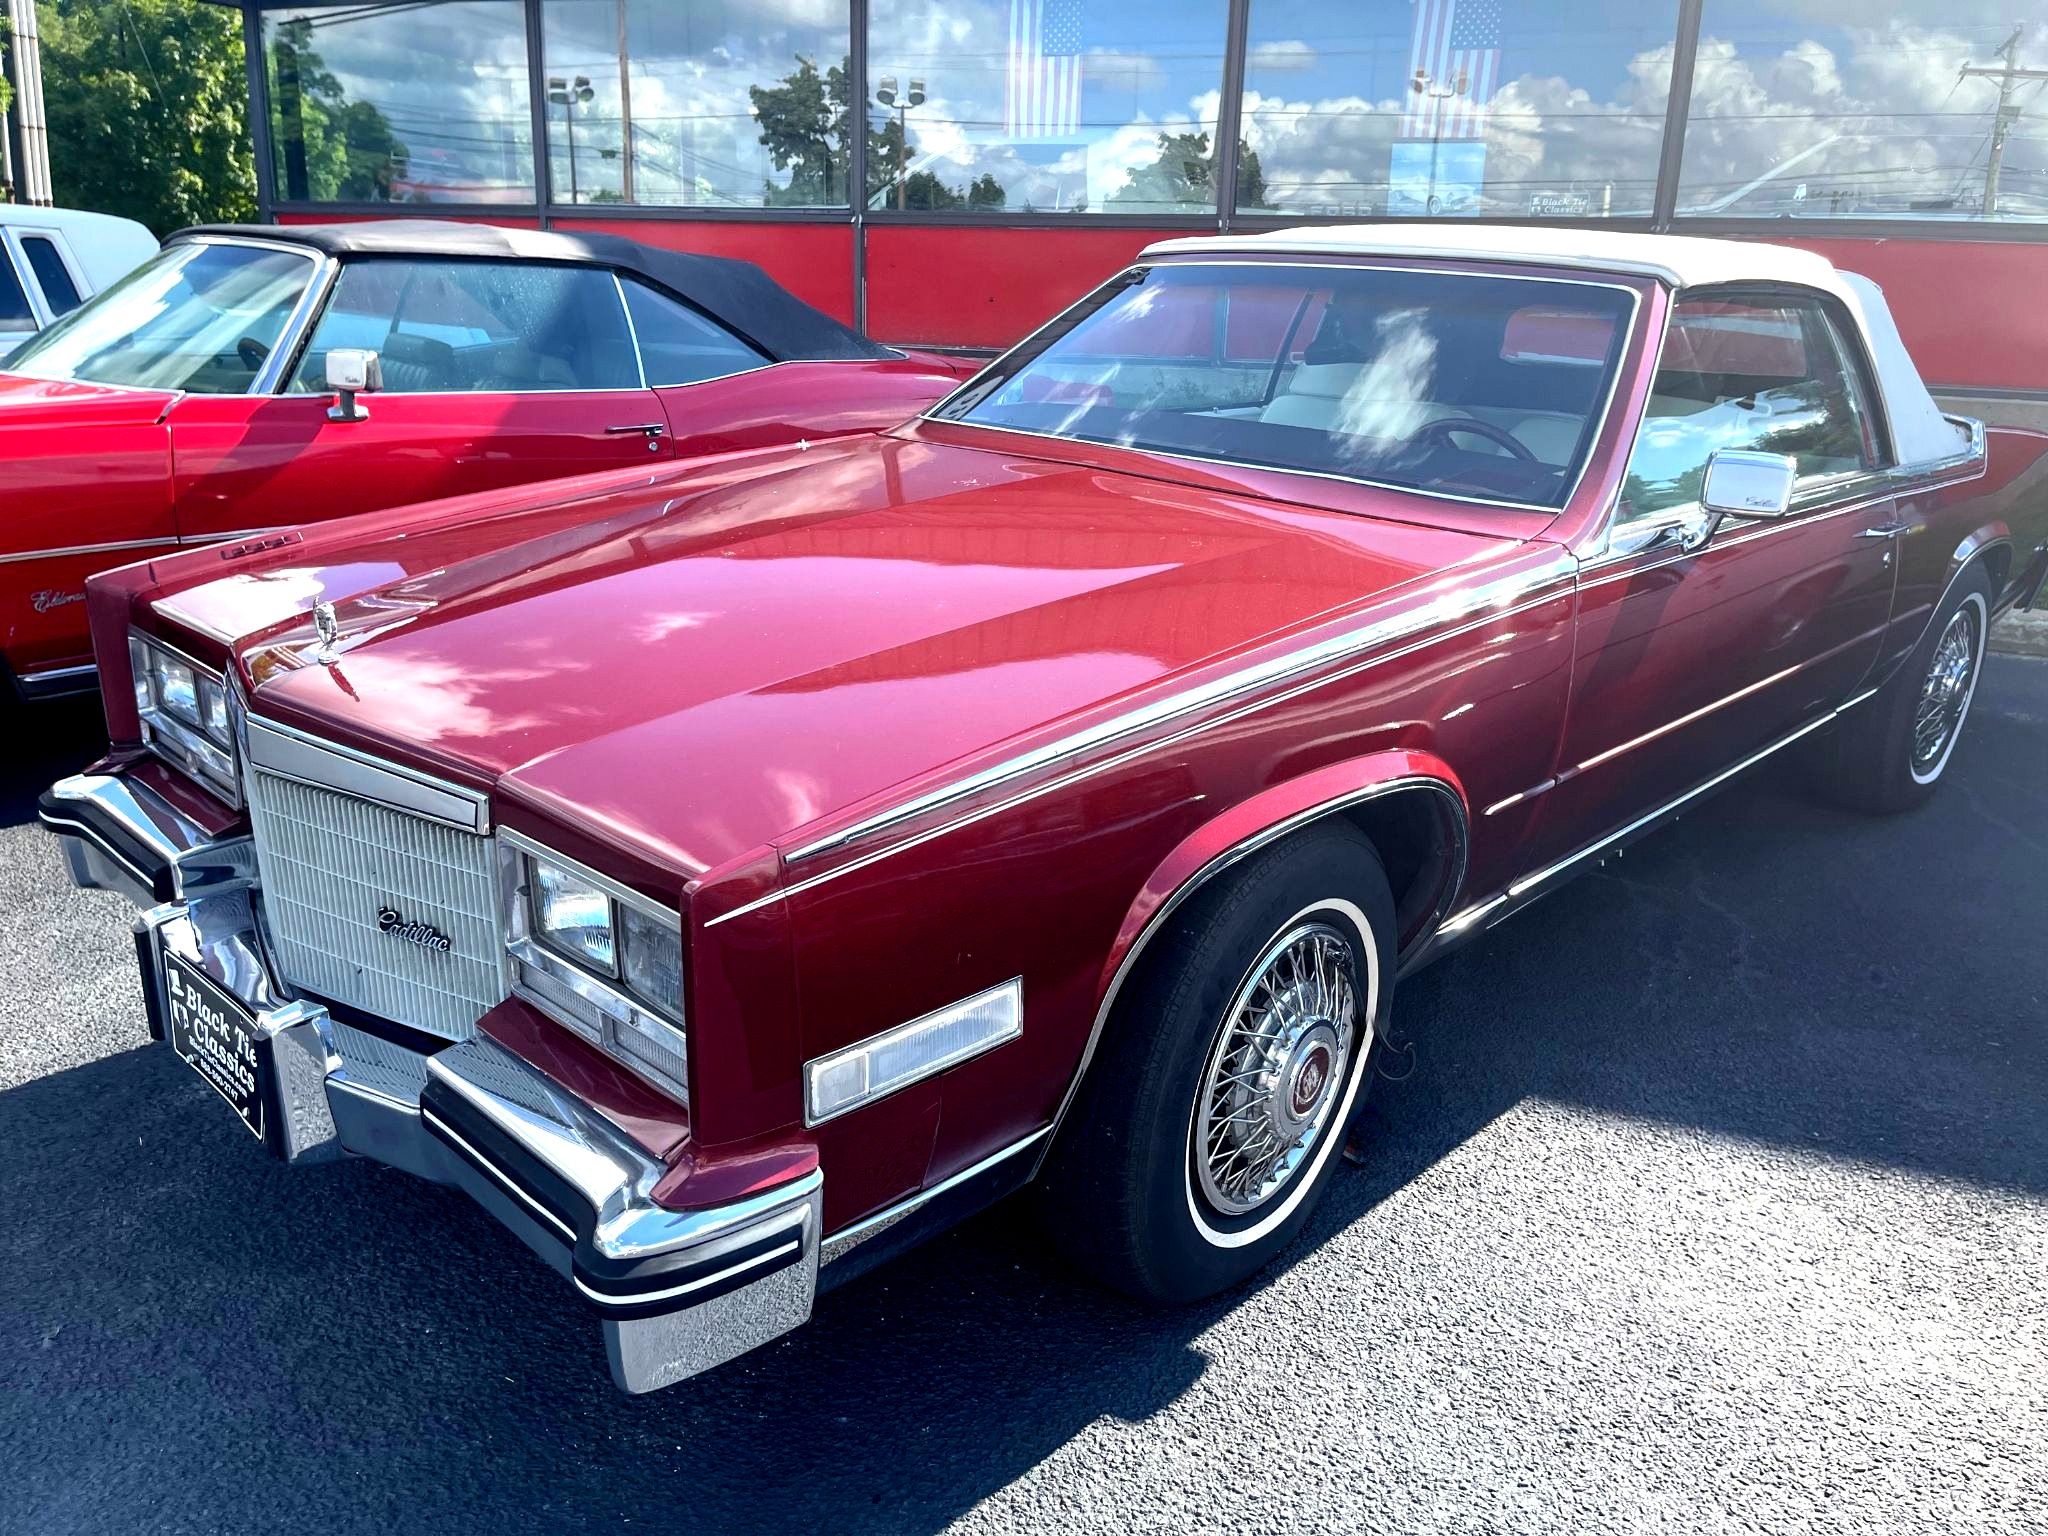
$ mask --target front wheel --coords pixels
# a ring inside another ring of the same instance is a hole
[[[1386,877],[1371,843],[1346,826],[1296,836],[1256,857],[1220,887],[1197,897],[1146,954],[1109,1022],[1105,1039],[1040,1186],[1040,1203],[1055,1241],[1078,1265],[1119,1289],[1156,1301],[1189,1302],[1240,1283],[1282,1251],[1306,1221],[1332,1172],[1386,1018],[1394,971],[1394,908]]]
[[[1973,567],[1952,585],[1911,656],[1877,695],[1843,721],[1821,748],[1820,768],[1823,786],[1835,799],[1877,815],[1905,811],[1927,800],[1940,782],[1965,724],[1980,675],[1990,620],[1991,581],[1981,567]]]

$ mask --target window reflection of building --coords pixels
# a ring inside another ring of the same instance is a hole
[[[278,195],[291,202],[517,203],[531,201],[534,171],[523,9],[515,0],[457,0],[425,5],[398,0],[390,3],[264,11],[261,21],[269,98],[269,132]]]
[[[411,202],[866,210],[891,217],[1382,217],[2044,220],[2048,210],[2048,0],[1910,0],[1885,10],[1819,0],[1557,0],[1539,7],[1498,0],[1197,0],[867,0],[863,48],[854,48],[852,0],[536,0],[543,49],[527,59],[525,0],[369,0],[260,10],[270,193],[285,205]],[[536,188],[535,127],[545,127],[548,187]],[[907,82],[922,82],[925,100],[905,111]],[[548,94],[555,79],[578,98],[564,105]],[[1241,80],[1224,80],[1225,59],[1240,56]]]

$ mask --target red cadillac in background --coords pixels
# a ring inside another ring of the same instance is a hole
[[[336,226],[200,228],[175,237],[154,261],[14,352],[0,377],[0,666],[28,697],[92,686],[83,579],[149,549],[259,539],[278,527],[512,484],[893,426],[933,402],[972,367],[874,345],[791,296],[749,263],[663,251],[611,236],[574,237],[426,220]],[[332,383],[371,387],[374,397],[334,406]]]
[[[640,481],[504,492],[133,565],[89,587],[113,753],[42,799],[76,882],[130,893],[151,1024],[276,1154],[295,1162],[357,1152],[463,1188],[554,1267],[600,1319],[617,1381],[642,1391],[701,1371],[804,1322],[818,1288],[1035,1179],[1055,1238],[1080,1264],[1141,1297],[1185,1301],[1242,1281],[1292,1240],[1335,1170],[1401,975],[1473,937],[1780,749],[1798,748],[1831,793],[1871,810],[1902,810],[1934,792],[1964,727],[1993,615],[2036,594],[2048,569],[2042,439],[1939,412],[1872,286],[1796,249],[1584,231],[1437,226],[1166,242],[912,424],[807,450],[770,449]]]

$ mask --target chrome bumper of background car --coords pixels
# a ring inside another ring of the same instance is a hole
[[[254,1014],[268,1108],[263,1139],[275,1154],[294,1165],[359,1154],[465,1191],[566,1278],[582,1301],[598,1313],[615,1381],[627,1391],[647,1392],[710,1368],[806,1322],[818,1286],[823,1180],[817,1171],[746,1199],[700,1210],[674,1211],[655,1202],[652,1190],[666,1168],[588,1106],[509,1051],[482,1035],[426,1053],[336,1017],[320,1004],[285,996],[266,961],[254,909],[255,866],[245,838],[207,844],[198,829],[148,789],[111,776],[85,775],[55,785],[41,800],[41,820],[58,835],[76,885],[120,891],[145,908],[134,925],[152,1036],[168,1038],[162,956],[167,951],[195,964]]]

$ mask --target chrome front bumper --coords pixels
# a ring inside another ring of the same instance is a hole
[[[647,1392],[710,1368],[806,1322],[817,1290],[822,1214],[822,1176],[816,1171],[739,1202],[689,1211],[667,1209],[652,1198],[664,1166],[598,1113],[513,1053],[482,1036],[424,1051],[338,1018],[317,1002],[290,997],[272,976],[256,919],[254,854],[247,838],[212,841],[161,798],[116,776],[84,775],[60,782],[41,798],[40,819],[58,836],[76,885],[120,891],[144,908],[134,928],[152,1036],[167,1038],[162,954],[194,963],[255,1015],[266,1098],[264,1140],[276,1156],[297,1165],[357,1154],[463,1190],[566,1278],[580,1304],[598,1313],[615,1381],[628,1392]]]

